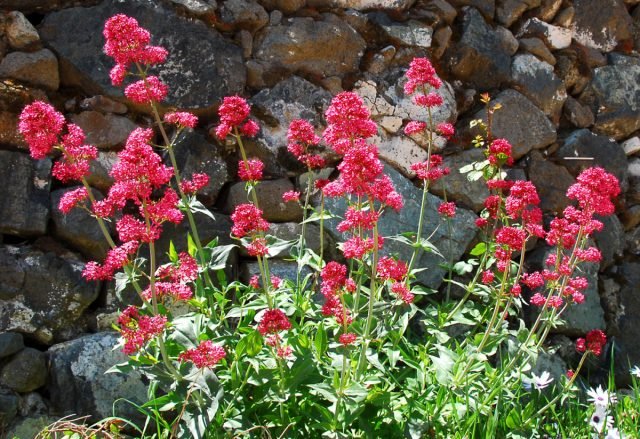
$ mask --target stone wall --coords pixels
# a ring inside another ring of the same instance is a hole
[[[238,155],[232,145],[221,144],[212,137],[216,107],[224,95],[239,94],[248,97],[263,130],[247,148],[265,162],[267,179],[258,190],[274,233],[286,238],[298,234],[301,209],[280,203],[280,194],[299,185],[300,168],[286,150],[286,130],[291,119],[303,117],[322,128],[322,114],[334,93],[354,89],[364,98],[380,128],[377,142],[392,178],[407,200],[404,212],[384,217],[382,233],[395,233],[415,228],[419,191],[411,180],[409,164],[426,158],[423,139],[403,136],[402,128],[410,119],[424,117],[402,92],[403,74],[413,56],[430,56],[445,84],[442,90],[445,103],[435,114],[435,120],[455,123],[458,135],[447,144],[442,138],[437,141],[453,171],[447,180],[448,196],[459,204],[451,247],[443,233],[433,237],[447,257],[459,258],[475,239],[473,220],[487,194],[483,186],[470,182],[456,170],[480,157],[469,142],[475,134],[468,121],[485,116],[478,95],[487,91],[504,107],[494,115],[493,133],[512,142],[517,160],[510,178],[529,178],[538,186],[547,216],[560,212],[567,202],[564,192],[584,166],[600,165],[619,177],[625,190],[618,203],[617,215],[605,221],[606,229],[594,238],[605,256],[601,264],[584,269],[592,284],[586,303],[567,316],[567,323],[553,338],[562,353],[548,364],[574,361],[570,338],[594,328],[605,328],[615,345],[617,378],[624,385],[627,366],[640,363],[640,159],[634,156],[640,149],[640,0],[87,0],[0,0],[0,23],[0,333],[0,430],[26,438],[35,427],[70,413],[98,418],[111,415],[113,398],[126,397],[142,402],[146,391],[137,376],[103,375],[108,366],[125,358],[111,349],[118,336],[109,330],[115,312],[123,305],[110,284],[86,283],[80,275],[85,261],[103,257],[106,248],[92,219],[78,210],[65,218],[55,207],[65,188],[51,179],[52,160],[32,161],[15,126],[21,107],[37,99],[48,100],[84,129],[100,151],[90,182],[99,198],[110,185],[109,170],[129,131],[151,123],[144,109],[128,104],[108,80],[111,61],[102,52],[101,26],[109,16],[122,12],[136,17],[171,54],[158,73],[172,87],[164,107],[188,109],[198,114],[202,123],[177,146],[180,165],[185,172],[206,171],[212,178],[201,199],[215,214],[215,224],[203,217],[200,232],[204,241],[219,235],[223,243],[229,239],[229,212],[245,195],[236,175]],[[255,271],[255,262],[237,253],[227,271],[245,279]],[[433,268],[423,274],[420,281],[437,289],[444,273]],[[184,247],[185,228],[175,227],[163,239]],[[282,261],[272,264],[277,275],[292,275],[296,267]],[[539,243],[529,258],[530,267],[543,258],[546,249]],[[440,202],[443,186],[433,186],[432,206]],[[117,403],[118,413],[136,416],[130,405]],[[426,254],[420,264],[435,267],[439,260]],[[591,369],[608,368],[609,357]]]

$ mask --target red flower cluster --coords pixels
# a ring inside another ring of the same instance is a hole
[[[93,146],[84,144],[85,135],[81,128],[73,124],[66,124],[63,115],[55,110],[51,105],[40,101],[37,101],[25,107],[21,113],[18,127],[29,146],[31,155],[35,159],[44,159],[55,147],[62,152],[62,158],[55,162],[52,171],[54,177],[63,182],[78,181],[88,174],[91,160],[97,158],[97,149]],[[66,128],[66,133],[62,133]]]
[[[246,203],[237,206],[231,216],[231,220],[233,221],[232,233],[235,237],[240,238],[260,232],[268,231],[269,227],[269,223],[262,217],[263,211],[252,204]]]
[[[322,283],[321,292],[325,298],[325,302],[322,308],[322,314],[325,316],[333,316],[336,320],[343,328],[343,332],[339,338],[340,343],[346,346],[356,341],[356,335],[348,332],[347,326],[352,323],[352,319],[350,311],[344,304],[341,296],[346,292],[351,293],[355,291],[356,285],[352,279],[347,278],[347,267],[332,260],[322,269],[321,274]]]
[[[488,160],[492,165],[497,166],[501,166],[505,164],[509,165],[513,165],[512,148],[511,144],[505,139],[499,138],[501,139],[496,139],[490,144],[487,152],[488,156],[487,155]]]
[[[415,163],[411,165],[411,170],[416,173],[417,178],[426,182],[433,182],[449,174],[451,170],[447,167],[442,167],[443,160],[442,156],[433,153],[427,161],[419,163]]]
[[[65,125],[65,120],[62,114],[57,111],[50,105],[41,101],[36,101],[23,109],[19,118],[18,128],[20,132],[29,146],[31,156],[35,159],[43,159],[51,152],[53,148],[59,141],[60,136]]]
[[[592,352],[595,356],[600,356],[605,345],[606,345],[607,339],[606,334],[601,330],[597,329],[588,332],[585,338],[579,338],[576,342],[576,350],[581,353],[588,351]]]
[[[113,276],[115,272],[127,264],[129,261],[130,256],[136,253],[140,244],[134,241],[130,241],[108,251],[103,265],[98,264],[97,262],[91,261],[86,264],[82,274],[87,280],[110,280]]]
[[[430,86],[435,89],[439,89],[443,82],[437,77],[436,72],[429,60],[426,58],[414,58],[410,64],[410,67],[405,75],[409,79],[404,86],[404,92],[408,95],[413,94],[418,87]]]
[[[605,216],[613,214],[616,209],[611,200],[620,194],[620,187],[617,178],[600,167],[595,167],[584,170],[577,178],[577,183],[568,188],[567,197],[578,201],[579,206],[586,212],[593,214],[593,213]]]
[[[212,368],[226,356],[226,352],[222,346],[216,345],[210,340],[205,340],[196,347],[188,350],[182,353],[178,356],[178,360],[184,362],[191,361],[198,369],[208,368]]]
[[[134,306],[128,306],[118,318],[118,323],[121,335],[125,341],[123,352],[127,355],[132,355],[138,351],[149,341],[153,338],[163,333],[167,322],[167,318],[161,315],[153,316],[140,315],[138,308]]]
[[[456,208],[456,206],[454,202],[442,202],[438,207],[438,213],[443,216],[447,217],[452,218],[455,216]]]
[[[388,256],[383,256],[378,262],[377,273],[380,278],[384,280],[393,280],[398,282],[403,281],[408,271],[407,265],[404,261],[398,260]]]
[[[149,45],[151,37],[147,30],[139,26],[137,20],[122,14],[118,14],[106,21],[103,33],[105,40],[104,52],[115,60],[116,64],[110,72],[110,77],[113,84],[117,86],[121,85],[127,74],[129,67],[133,64],[143,64],[147,66],[163,63],[169,54],[163,47]],[[125,94],[133,102],[143,104],[162,101],[168,93],[168,87],[156,76],[142,77],[144,78],[126,87]]]
[[[325,113],[328,126],[323,135],[328,144],[339,154],[345,154],[353,145],[353,139],[366,139],[373,136],[377,133],[377,126],[370,118],[370,113],[363,103],[362,99],[355,92],[341,92],[333,98],[331,104]]]
[[[187,127],[189,128],[193,128],[197,125],[198,119],[194,114],[187,112],[173,112],[164,114],[164,120],[165,122],[177,125],[183,128]]]
[[[319,144],[320,138],[316,135],[313,127],[308,121],[297,119],[291,122],[287,133],[288,145],[287,149],[291,153],[302,163],[310,169],[314,169],[323,168],[326,163],[323,157],[319,155],[310,153],[309,150],[312,146]]]
[[[181,180],[181,190],[186,194],[195,194],[195,193],[209,184],[209,175],[202,173],[196,173],[192,175],[191,180]]]
[[[81,202],[88,198],[88,192],[85,187],[81,187],[67,192],[61,197],[58,208],[65,214],[67,214]]]
[[[284,202],[298,202],[300,198],[300,192],[296,191],[287,191],[283,193],[282,198]]]
[[[254,159],[243,160],[239,161],[238,166],[238,177],[243,181],[255,182],[261,180],[263,177],[264,164],[260,159],[252,158]]]
[[[245,99],[239,96],[228,96],[223,99],[223,102],[217,111],[220,118],[220,124],[216,129],[216,135],[220,140],[224,139],[235,129],[239,129],[240,133],[248,137],[253,137],[259,132],[259,127],[257,123],[249,118],[250,112],[250,107]]]
[[[264,336],[270,334],[276,334],[282,331],[286,331],[290,329],[291,325],[285,313],[278,309],[268,309],[263,314],[258,326],[258,331]]]

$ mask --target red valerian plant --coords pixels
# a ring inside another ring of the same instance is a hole
[[[46,102],[36,102],[24,108],[18,127],[36,160],[60,151],[52,173],[63,182],[80,181],[83,185],[64,194],[59,207],[65,213],[81,207],[95,217],[111,247],[103,262],[87,262],[83,275],[90,280],[115,281],[118,292],[130,285],[138,292],[139,301],[126,307],[116,322],[129,363],[115,370],[137,370],[151,380],[152,399],[141,408],[151,407],[157,422],[179,437],[219,437],[246,435],[259,428],[268,436],[349,437],[470,437],[508,432],[524,436],[535,430],[530,421],[514,422],[515,408],[505,420],[491,416],[502,403],[542,417],[573,386],[588,354],[601,355],[607,342],[604,332],[596,329],[577,341],[576,349],[584,354],[577,368],[556,397],[538,410],[539,400],[520,394],[523,377],[566,309],[584,302],[589,281],[578,273],[580,263],[600,261],[601,255],[588,238],[603,225],[594,215],[611,215],[616,210],[612,200],[621,192],[616,178],[600,167],[582,172],[566,194],[578,204],[570,206],[545,229],[538,192],[531,182],[507,180],[504,168],[514,161],[509,141],[481,135],[473,144],[483,149],[485,161],[468,166],[470,179],[483,179],[490,193],[476,224],[482,238],[466,262],[443,261],[450,271],[443,300],[417,282],[418,272],[433,267],[416,267],[420,252],[440,253],[428,240],[429,232],[442,224],[428,224],[426,210],[435,209],[450,228],[457,206],[445,198],[435,206],[427,205],[429,185],[451,173],[442,156],[432,152],[436,134],[448,140],[456,133],[451,122],[435,122],[431,112],[444,103],[441,80],[427,58],[414,58],[407,72],[404,89],[425,112],[425,120],[408,121],[403,132],[426,137],[426,159],[410,166],[423,190],[417,230],[397,236],[382,236],[381,223],[390,212],[402,212],[404,202],[386,171],[376,145],[371,142],[378,129],[362,99],[355,92],[339,92],[325,111],[327,126],[321,136],[309,121],[293,120],[287,132],[287,150],[307,169],[306,182],[282,195],[283,201],[299,203],[303,213],[298,240],[287,242],[268,234],[271,228],[259,203],[256,188],[268,173],[262,160],[248,157],[242,140],[260,133],[247,101],[238,95],[224,98],[218,110],[217,139],[238,150],[238,178],[246,183],[248,201],[233,207],[231,235],[255,262],[246,286],[225,276],[233,246],[201,243],[193,214],[208,211],[195,197],[210,182],[207,174],[195,173],[187,180],[180,174],[173,150],[183,131],[197,127],[197,116],[184,111],[163,112],[159,105],[170,90],[157,76],[147,76],[148,67],[164,63],[169,53],[163,48],[151,45],[151,35],[133,18],[118,14],[107,21],[104,31],[105,53],[116,61],[110,75],[113,85],[127,84],[124,95],[153,114],[154,127],[133,130],[110,173],[115,181],[103,200],[96,199],[85,178],[97,149],[84,143],[84,133]],[[157,244],[167,223],[178,224],[186,219],[190,223],[185,252],[170,244],[167,263],[160,263]],[[543,269],[525,272],[527,242],[543,238],[552,249]],[[331,148],[339,158],[336,179],[318,179],[318,171],[326,165],[324,148]],[[295,276],[281,276],[271,258],[288,250],[296,268]],[[330,220],[338,235],[340,253],[325,251],[325,222]],[[319,251],[307,247],[308,223],[319,224]],[[384,245],[390,239],[407,245],[407,261]],[[522,321],[522,311],[527,305],[538,314],[528,329]],[[343,208],[337,212],[327,212],[325,199],[338,198]],[[464,275],[476,269],[470,280],[453,276],[454,269]],[[113,239],[105,222],[114,222],[117,240]],[[460,290],[452,301],[451,285]],[[483,97],[490,113],[497,110]],[[148,261],[141,257],[142,249],[148,250]],[[497,425],[489,434],[486,425]]]

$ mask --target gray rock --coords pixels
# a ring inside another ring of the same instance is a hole
[[[28,150],[28,146],[24,139],[18,130],[19,116],[13,112],[3,111],[0,114],[0,144],[23,150]]]
[[[515,89],[523,94],[535,104],[557,125],[559,121],[563,105],[567,95],[563,82],[554,74],[553,66],[529,54],[521,54],[514,57],[511,68],[512,81]]]
[[[523,38],[519,40],[520,48],[521,49],[530,53],[536,56],[543,61],[544,61],[551,65],[556,65],[556,59],[541,39],[533,37],[534,38]]]
[[[294,186],[289,179],[280,179],[278,180],[264,180],[259,183],[255,190],[258,198],[259,206],[263,211],[263,215],[266,220],[270,222],[299,222],[302,218],[302,208],[298,203],[286,202],[282,201],[282,194],[288,191],[294,190]],[[248,201],[244,182],[239,182],[232,185],[227,196],[225,207],[225,212],[232,213],[237,205],[249,202]]]
[[[436,59],[440,59],[443,55],[449,46],[453,33],[453,32],[449,26],[447,26],[437,30],[434,34],[433,39],[434,40],[433,57]]]
[[[80,103],[80,109],[87,111],[98,111],[104,113],[125,114],[128,110],[127,106],[121,103],[102,95],[97,95],[89,98],[83,99]]]
[[[46,382],[47,371],[44,353],[35,349],[27,347],[16,354],[3,366],[0,372],[0,384],[14,391],[21,393],[31,392],[43,386]]]
[[[618,324],[619,331],[616,337],[615,343],[617,348],[615,352],[616,376],[616,381],[620,381],[620,385],[628,385],[630,378],[628,372],[629,364],[631,366],[640,364],[640,327],[637,323],[636,317],[640,311],[640,297],[637,293],[637,288],[640,283],[640,264],[636,262],[626,262],[622,264],[620,272],[621,278],[624,282],[618,296],[620,303],[621,315]]]
[[[71,122],[75,123],[83,129],[86,135],[86,142],[102,150],[106,150],[117,149],[124,144],[130,133],[138,126],[129,119],[125,117],[112,114],[106,114],[96,111],[85,111],[70,117]]]
[[[215,145],[210,143],[200,134],[194,131],[188,130],[183,133],[181,138],[174,147],[175,156],[182,179],[190,179],[193,173],[204,173],[208,175],[210,179],[208,185],[201,189],[198,193],[198,197],[205,205],[209,206],[213,204],[217,199],[223,186],[230,180],[226,162],[222,158],[218,149]]]
[[[509,27],[516,21],[517,21],[524,12],[535,7],[540,6],[541,0],[497,0],[495,17],[497,21],[507,27]]]
[[[579,128],[588,128],[594,124],[595,120],[593,113],[589,107],[582,104],[571,96],[568,96],[564,104],[563,111],[564,116],[566,117],[571,124]]]
[[[24,13],[41,12],[39,13],[46,12],[72,6],[79,1],[77,0],[3,0],[2,7],[6,10],[19,10]],[[88,6],[98,3],[100,0],[81,0],[83,5]]]
[[[457,12],[455,8],[448,2],[444,0],[431,0],[425,5],[421,5],[423,9],[432,12],[437,16],[441,18],[445,23],[451,25],[457,16]]]
[[[18,413],[19,402],[19,398],[17,395],[9,393],[0,393],[0,423],[3,427],[7,426],[11,423]]]
[[[86,210],[80,207],[75,208],[65,215],[58,207],[61,197],[67,192],[78,188],[81,186],[56,190],[51,193],[51,217],[53,224],[52,234],[57,238],[67,243],[73,248],[83,254],[84,256],[101,263],[110,247],[105,238],[95,218],[90,215]],[[93,194],[98,201],[104,198],[99,192],[94,190]],[[107,223],[108,227],[113,223]]]
[[[446,226],[442,226],[437,229],[431,238],[431,243],[435,245],[444,256],[444,259],[433,253],[422,252],[416,259],[415,268],[423,267],[427,269],[417,274],[417,281],[435,289],[441,284],[446,272],[439,264],[448,262],[448,260],[458,261],[477,234],[474,222],[477,217],[472,212],[462,208],[456,208],[456,215],[452,220],[452,230],[453,234],[450,243]],[[390,211],[385,213],[381,218],[378,226],[380,235],[387,237],[395,236],[405,232],[411,231],[415,233],[419,218],[422,190],[416,187],[406,178],[389,166],[385,166],[384,172],[392,179],[396,189],[404,198],[404,206],[400,212]],[[428,207],[425,213],[425,224],[428,224],[423,237],[429,236],[441,221],[436,209],[443,200],[428,193]],[[398,254],[401,259],[406,260],[410,259],[412,250],[408,245],[386,238],[382,251],[383,254]],[[325,208],[335,214],[342,215],[346,208],[344,199],[327,198],[325,202]],[[333,219],[325,222],[328,231],[333,234],[336,240],[340,242],[345,239],[336,229],[339,220]]]
[[[254,32],[265,26],[269,21],[269,15],[263,7],[259,3],[254,0],[226,0],[222,5],[220,12],[220,17],[223,22],[235,29],[245,29]]]
[[[47,159],[35,161],[29,158],[26,154],[8,151],[0,151],[0,177],[3,183],[0,189],[0,232],[23,236],[41,235],[45,233],[50,212],[49,201],[51,161]]]
[[[36,392],[31,392],[26,394],[22,395],[20,402],[19,408],[19,412],[20,416],[25,417],[34,417],[47,414],[49,410],[46,402],[40,394]]]
[[[102,29],[106,20],[117,13],[124,13],[137,19],[142,26],[152,33],[152,44],[164,46],[170,52],[167,61],[156,69],[161,79],[169,85],[169,94],[163,104],[180,108],[211,109],[223,96],[241,93],[245,85],[246,73],[242,61],[241,49],[232,44],[215,30],[201,22],[178,16],[175,12],[162,8],[156,0],[135,0],[124,2],[106,0],[98,6],[71,8],[48,14],[40,26],[41,39],[58,53],[63,63],[62,75],[63,82],[82,87],[87,92],[93,94],[105,94],[111,97],[122,97],[122,89],[111,86],[108,74],[115,62],[102,53],[104,42],[102,34],[95,31]],[[72,27],[75,32],[67,32]]]
[[[320,130],[324,124],[323,115],[331,100],[331,94],[325,90],[297,76],[292,76],[280,82],[270,89],[265,89],[253,96],[250,102],[256,115],[264,121],[256,143],[261,147],[271,152],[278,162],[289,169],[300,170],[302,169],[297,161],[287,150],[287,131],[291,122],[296,119],[303,119],[307,120]]]
[[[581,97],[581,101],[590,104],[591,108],[596,109],[596,119],[594,131],[613,137],[618,140],[625,138],[640,128],[640,62],[636,58],[624,57],[628,62],[619,64],[600,67],[593,70],[593,78]]]
[[[210,3],[206,1],[202,0],[170,0],[172,4],[176,5],[179,8],[181,8],[189,14],[199,17],[203,17],[211,15],[215,12],[217,6],[215,2]]]
[[[365,41],[354,29],[336,16],[329,14],[324,14],[325,21],[316,21],[309,17],[299,17],[287,19],[283,24],[275,26],[268,26],[256,37],[255,46],[255,59],[275,67],[281,68],[294,73],[299,72],[321,77],[338,76],[357,71],[366,46]]]
[[[544,212],[555,214],[559,214],[570,202],[566,197],[566,191],[570,185],[574,183],[574,179],[565,167],[555,164],[545,158],[538,152],[534,151],[531,155],[528,171],[529,178],[536,187],[541,200],[540,207]]]
[[[575,177],[584,169],[595,166],[600,166],[612,173],[618,178],[622,187],[626,187],[627,175],[627,160],[623,148],[616,142],[605,136],[595,134],[586,129],[574,131],[566,140],[563,146],[555,153],[555,157],[563,159],[563,164]],[[582,160],[573,158],[586,158]]]
[[[495,0],[448,0],[452,5],[458,7],[471,6],[475,8],[482,13],[486,20],[491,20],[494,18],[495,8]]]
[[[28,48],[39,42],[39,36],[37,31],[34,27],[22,13],[18,11],[12,11],[7,14],[7,22],[5,30],[8,41],[10,45],[13,49],[20,50]]]
[[[574,38],[580,44],[607,52],[612,51],[617,45],[621,41],[632,37],[632,20],[622,0],[575,0],[574,4],[575,14],[573,26]]]
[[[557,14],[553,23],[555,25],[566,28],[571,28],[575,17],[575,8],[572,6],[568,6],[562,10]]]
[[[524,23],[517,35],[518,38],[523,37],[536,37],[542,39],[547,45],[553,49],[563,49],[569,47],[571,43],[573,34],[572,30],[549,24],[537,18],[531,18]]]
[[[463,9],[462,24],[462,34],[458,43],[451,47],[451,57],[450,61],[452,73],[459,79],[470,83],[479,88],[486,89],[497,87],[508,80],[510,75],[511,57],[517,50],[517,42],[507,29],[499,27],[495,30],[486,23],[482,16],[476,9],[468,7]]]
[[[47,353],[50,366],[48,389],[53,409],[62,414],[80,413],[91,416],[95,420],[115,415],[124,417],[138,419],[139,415],[133,405],[128,403],[112,405],[116,399],[124,398],[140,404],[146,401],[146,387],[137,371],[132,371],[125,375],[118,373],[104,373],[112,366],[126,361],[126,356],[118,349],[113,349],[118,340],[118,333],[104,332],[85,336],[71,341],[52,346]]]
[[[87,307],[98,297],[99,283],[85,281],[81,274],[84,267],[82,262],[75,258],[47,253],[27,247],[6,246],[0,247],[0,331],[14,331],[26,334],[43,343],[49,343],[59,334],[69,334],[72,329],[79,329],[78,321]]]
[[[414,4],[416,0],[307,0],[307,5],[315,7],[325,7],[360,10],[382,9],[405,10],[410,8]]]
[[[600,263],[600,272],[613,265],[616,260],[622,257],[625,244],[624,228],[617,216],[612,215],[602,218],[598,218],[603,222],[604,226],[602,231],[593,234],[593,237],[602,255],[602,260]]]
[[[526,97],[514,90],[506,89],[490,101],[494,104],[499,104],[503,107],[493,114],[492,133],[495,138],[505,138],[513,145],[513,157],[517,159],[525,155],[533,149],[542,149],[556,141],[557,135],[553,125],[542,112],[530,101]],[[474,115],[472,119],[482,119],[486,124],[486,111],[482,110]],[[472,130],[473,135],[477,134],[476,130]]]
[[[106,193],[113,183],[114,181],[113,177],[109,174],[113,166],[118,160],[116,151],[99,151],[97,158],[90,163],[90,173],[86,178],[89,185],[96,188],[105,193]]]
[[[432,42],[433,28],[417,20],[410,20],[404,23],[391,22],[388,24],[380,24],[381,27],[390,39],[392,43],[408,46],[412,46],[424,48],[430,48]]]
[[[60,83],[60,79],[58,67],[58,61],[55,55],[49,49],[43,49],[36,52],[27,53],[23,52],[12,52],[6,55],[0,63],[0,77],[10,78],[36,86],[43,87],[50,90],[58,90]]]
[[[632,138],[628,139],[621,144],[627,156],[631,156],[637,154],[640,150],[640,137],[636,136],[632,137]]]
[[[24,342],[22,334],[11,332],[4,332],[0,334],[0,359],[11,355],[23,349],[24,347]]]
[[[410,168],[412,164],[422,162],[426,160],[428,156],[427,151],[410,138],[404,135],[394,136],[388,136],[383,134],[382,136],[377,136],[372,140],[378,147],[380,157],[405,175],[410,178],[414,177],[415,173]]]
[[[431,191],[442,197],[446,186],[447,198],[477,212],[481,211],[484,207],[484,201],[489,194],[489,192],[483,181],[469,181],[467,175],[459,172],[460,168],[474,162],[478,162],[486,159],[482,150],[473,148],[453,155],[445,156],[443,166],[450,167],[450,174],[442,179],[432,183],[430,187]]]

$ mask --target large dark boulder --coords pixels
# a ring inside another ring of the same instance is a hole
[[[111,86],[108,73],[115,63],[103,53],[104,39],[101,32],[107,19],[115,14],[122,13],[136,18],[142,26],[152,33],[152,44],[163,46],[170,52],[166,63],[153,70],[169,85],[170,91],[164,104],[181,108],[204,109],[217,105],[222,96],[243,92],[246,76],[241,50],[215,30],[198,21],[189,20],[164,7],[157,0],[133,0],[124,2],[107,0],[97,6],[69,8],[47,15],[39,28],[41,39],[59,55],[61,64],[61,79],[63,83],[81,86],[87,93],[98,94],[102,93],[114,97],[122,97],[122,89]]]

